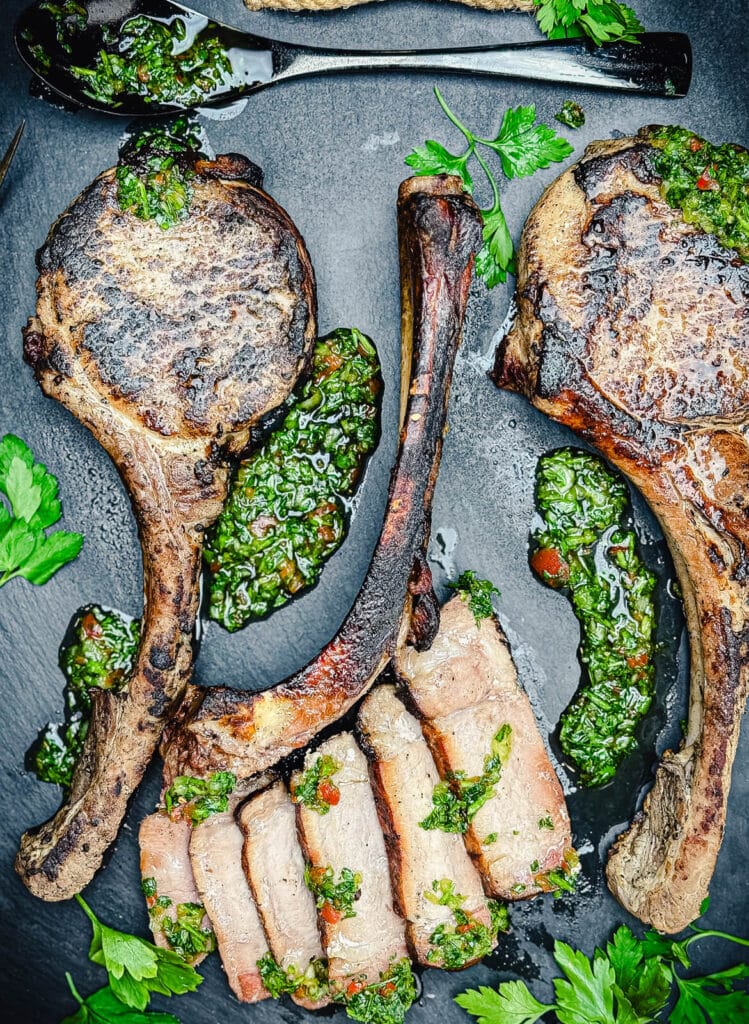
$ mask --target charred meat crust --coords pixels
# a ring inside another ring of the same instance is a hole
[[[131,497],[143,548],[144,608],[142,639],[132,675],[124,691],[94,691],[91,723],[68,797],[53,819],[22,836],[16,869],[31,892],[49,901],[69,898],[89,883],[114,837],[169,717],[179,704],[190,676],[204,528],[218,516],[228,484],[224,453],[243,449],[253,424],[273,405],[288,396],[316,337],[314,278],[302,238],[287,216],[271,198],[240,180],[196,178],[189,219],[167,232],[119,210],[112,170],[98,177],[57,221],[40,253],[37,312],[26,335],[26,352],[42,390],[68,407],[110,454]],[[257,315],[268,305],[269,320],[259,329]]]
[[[308,666],[265,693],[251,694],[224,687],[211,688],[165,753],[167,776],[183,773],[202,774],[226,767],[242,777],[261,770],[307,742],[324,727],[337,719],[364,693],[391,658],[404,621],[408,629],[413,595],[417,594],[419,636],[427,639],[434,630],[434,607],[427,595],[431,586],[423,556],[429,533],[429,512],[439,464],[453,364],[460,339],[475,253],[481,243],[480,215],[472,201],[463,194],[458,178],[411,178],[401,185],[398,208],[403,294],[403,345],[410,358],[401,377],[408,387],[398,456],[391,480],[383,529],[359,596],[335,637]]]
[[[527,221],[519,251],[518,318],[498,349],[494,375],[497,385],[525,393],[532,403],[597,446],[641,491],[663,527],[684,596],[691,650],[691,696],[687,734],[678,752],[666,752],[640,815],[612,847],[606,873],[613,892],[629,911],[664,932],[678,932],[696,917],[707,893],[724,830],[730,776],[749,677],[747,638],[747,495],[749,371],[749,268],[714,238],[688,225],[661,198],[650,171],[646,136],[592,145],[579,165],[565,172],[549,187]]]

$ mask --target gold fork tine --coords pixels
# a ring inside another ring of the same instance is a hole
[[[0,187],[5,178],[10,167],[24,131],[26,122],[23,120],[16,131],[10,144],[4,156],[0,162]]]

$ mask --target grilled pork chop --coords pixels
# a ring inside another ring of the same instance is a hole
[[[433,884],[444,879],[453,883],[454,891],[465,898],[461,910],[488,928],[492,920],[479,876],[459,834],[421,828],[420,823],[431,812],[433,791],[440,778],[418,721],[406,709],[391,685],[379,685],[371,691],[359,709],[358,724],[370,765],[370,779],[388,852],[395,905],[405,922],[409,946],[415,959],[424,966],[444,967],[439,949],[432,944],[431,937],[439,926],[454,927],[452,910],[434,900]]]
[[[129,798],[140,781],[168,716],[180,699],[190,673],[204,529],[218,516],[227,487],[226,456],[246,446],[253,423],[289,396],[316,335],[314,277],[302,239],[287,215],[270,197],[244,180],[254,168],[244,157],[220,157],[214,162],[197,160],[189,217],[167,231],[119,209],[114,169],[105,172],[88,187],[54,225],[38,256],[37,311],[25,333],[24,352],[44,393],[57,399],[85,424],[112,457],[128,489],[138,522],[143,552],[145,598],[142,637],[133,674],[125,691],[94,690],[90,728],[67,800],[52,820],[23,836],[15,867],[32,893],[50,900],[67,899],[87,885],[116,835]]]
[[[505,636],[493,616],[477,625],[468,603],[458,594],[443,607],[439,631],[431,647],[423,653],[404,645],[396,656],[395,667],[422,722],[423,728],[443,778],[450,772],[464,772],[468,778],[481,776],[495,736],[504,725],[511,727],[509,752],[492,796],[478,810],[464,837],[490,895],[505,899],[526,898],[551,887],[544,879],[547,872],[564,868],[571,848],[570,823],[563,794],[542,739],[528,698],[520,687]]]
[[[269,948],[253,897],[242,869],[242,853],[243,837],[234,815],[237,801],[232,801],[227,811],[214,814],[193,828],[189,846],[190,861],[197,890],[213,929],[224,969],[231,989],[241,1002],[256,1002],[269,997],[260,977],[258,962]]]
[[[749,392],[749,268],[714,238],[689,225],[661,199],[647,132],[635,138],[595,144],[549,187],[527,221],[519,253],[517,300],[520,314],[496,353],[495,382],[525,394],[535,406],[594,443],[642,492],[664,529],[683,594],[690,638],[692,672],[688,729],[678,751],[665,753],[641,813],[613,847],[607,867],[608,884],[621,903],[633,914],[664,932],[678,932],[697,916],[707,893],[723,834],[731,771],[747,689],[747,611],[749,454],[747,431]]]
[[[314,900],[305,883],[304,874],[305,863],[297,835],[295,809],[285,785],[279,782],[248,800],[239,810],[238,821],[244,835],[242,863],[260,915],[270,950],[277,964],[284,970],[300,977],[300,989],[292,994],[292,1000],[310,1010],[326,1005],[328,999],[308,999],[303,982],[310,971],[314,982],[324,957],[318,927]]]
[[[407,956],[404,923],[394,909],[385,843],[380,830],[374,796],[370,787],[366,759],[350,733],[340,733],[306,756],[305,769],[309,769],[319,756],[331,756],[340,766],[333,779],[340,792],[340,801],[324,815],[302,803],[297,805],[297,823],[306,859],[313,869],[331,867],[337,883],[345,867],[361,876],[359,897],[352,903],[353,916],[334,921],[325,911],[318,914],[320,930],[329,962],[329,977],[334,991],[345,990],[352,979],[372,985],[396,961]],[[300,781],[300,772],[292,779],[292,786]]]
[[[181,716],[181,723],[163,749],[166,779],[180,774],[205,775],[217,770],[231,770],[239,777],[249,777],[307,743],[317,732],[344,714],[369,687],[390,659],[401,636],[421,645],[429,642],[436,627],[437,612],[424,552],[429,535],[431,501],[439,465],[453,363],[460,340],[475,253],[481,244],[480,214],[456,177],[410,178],[400,186],[398,208],[401,263],[403,335],[402,396],[402,432],[382,532],[361,590],[338,633],[306,667],[271,689],[257,695],[220,686],[207,690],[201,701],[193,692]]]

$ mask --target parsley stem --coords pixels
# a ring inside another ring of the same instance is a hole
[[[496,212],[500,207],[500,203],[498,187],[495,179],[488,165],[478,150],[474,150],[474,154],[478,162],[482,168],[491,186],[493,194],[493,205],[489,211],[482,211],[482,213],[490,214]]]
[[[434,86],[434,93],[443,111],[448,118],[458,129],[465,137],[469,144],[469,148],[465,154],[466,158],[470,153],[475,151],[475,139],[473,135],[452,112],[436,86]]]
[[[77,990],[74,983],[71,975],[69,972],[65,972],[65,977],[70,990],[72,994],[79,1004],[79,1005],[84,1006],[84,1001]]]
[[[724,939],[740,945],[749,947],[749,939],[745,939],[716,930],[703,930],[699,929],[696,934],[688,938],[685,942],[686,946],[695,941],[707,937],[715,937]]]

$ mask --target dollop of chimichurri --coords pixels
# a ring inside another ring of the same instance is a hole
[[[451,880],[444,878],[432,882],[432,888],[423,894],[428,901],[446,907],[451,911],[453,922],[440,924],[431,935],[429,940],[433,948],[427,954],[428,963],[450,970],[460,970],[468,963],[485,957],[492,951],[499,931],[507,931],[509,926],[506,907],[495,901],[488,901],[492,924],[488,927],[471,913],[464,910],[465,896],[455,892],[454,884]]]
[[[190,902],[175,904],[169,896],[158,894],[156,880],[152,876],[142,879],[141,887],[146,900],[153,929],[161,932],[170,948],[189,964],[202,954],[207,954],[213,951],[216,945],[213,931],[202,924],[205,913],[203,904]]]
[[[40,780],[70,786],[76,762],[88,731],[91,707],[91,688],[121,689],[131,672],[139,641],[139,622],[115,610],[106,610],[94,604],[78,610],[69,628],[69,637],[60,648],[60,665],[67,680],[65,693],[66,721],[62,724],[49,724],[42,732],[32,756],[33,767]]]
[[[324,867],[308,865],[305,868],[305,884],[315,898],[316,905],[321,917],[329,924],[334,924],[343,919],[357,916],[353,905],[361,896],[362,875],[346,867],[342,868],[338,881],[331,865]]]
[[[320,755],[314,762],[291,787],[291,794],[293,802],[302,804],[322,815],[328,814],[331,806],[336,806],[340,801],[340,791],[337,785],[331,779],[341,767],[341,763],[329,755]]]
[[[373,343],[356,329],[340,329],[316,342],[310,378],[295,391],[281,425],[256,452],[240,464],[223,511],[208,536],[205,559],[211,570],[209,614],[231,632],[279,607],[317,581],[325,561],[336,551],[345,537],[349,500],[360,478],[368,455],[372,452],[378,439],[381,381],[379,361]]]
[[[344,1003],[348,1018],[368,1024],[403,1024],[406,1014],[416,997],[416,986],[410,961],[406,957],[394,962],[385,972],[381,973],[379,982],[367,984],[365,978],[354,978],[348,982],[344,991],[334,994],[334,1001]]]
[[[730,144],[715,145],[687,129],[676,126],[654,128],[648,138],[655,150],[654,169],[662,177],[661,193],[670,206],[680,209],[686,222],[716,236],[724,246],[735,250],[743,262],[749,261],[749,152],[744,148]]]
[[[194,826],[200,824],[213,814],[228,810],[228,797],[234,790],[237,780],[233,772],[226,771],[213,772],[207,779],[190,776],[177,776],[164,794],[164,804],[168,815],[175,820],[180,818],[189,822]]]
[[[584,125],[586,119],[583,107],[578,103],[572,100],[568,99],[563,102],[559,111],[554,115],[556,120],[572,129],[578,129]]]
[[[327,962],[315,957],[303,970],[292,965],[285,969],[280,966],[269,951],[257,963],[261,979],[265,988],[274,999],[278,999],[285,994],[294,994],[314,1002],[320,1001],[327,996],[329,990]]]
[[[141,96],[148,102],[171,103],[188,106],[198,103],[227,83],[232,75],[232,66],[227,52],[215,30],[210,25],[190,39],[185,19],[177,16],[166,23],[144,16],[138,16],[124,21],[117,36],[101,47],[89,67],[71,65],[70,73],[85,84],[84,93],[95,101],[116,107],[122,95]]]
[[[457,582],[448,582],[448,587],[457,591],[461,597],[469,606],[474,615],[477,627],[484,619],[493,617],[492,595],[499,595],[499,591],[490,581],[478,578],[475,572],[469,570],[461,574]]]
[[[477,812],[495,793],[495,786],[499,782],[503,766],[509,758],[512,739],[511,725],[504,723],[493,737],[490,751],[485,758],[481,776],[469,777],[462,771],[449,772],[435,787],[432,797],[433,810],[418,825],[427,830],[439,830],[450,833],[466,833]]]
[[[202,143],[196,124],[186,115],[174,119],[171,123],[146,127],[133,134],[121,148],[116,171],[117,201],[122,210],[142,220],[154,220],[161,229],[168,229],[188,216],[193,193],[191,183],[195,176],[193,168],[195,157],[202,155]]]
[[[575,697],[561,717],[560,740],[563,751],[575,763],[584,785],[599,785],[611,780],[622,758],[636,747],[635,729],[651,705],[654,693],[654,575],[646,568],[638,554],[635,533],[624,524],[629,500],[624,482],[597,457],[581,450],[561,449],[539,459],[536,481],[537,505],[542,521],[532,537],[531,566],[545,583],[568,593],[581,627],[580,656],[586,675]]]

